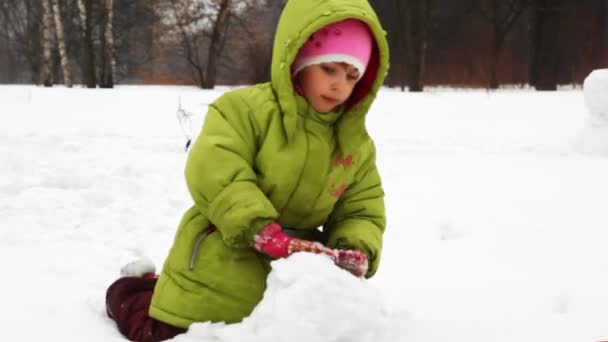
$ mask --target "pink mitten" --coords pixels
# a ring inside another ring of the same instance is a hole
[[[284,233],[281,226],[276,223],[271,223],[262,229],[254,238],[254,248],[259,251],[268,255],[274,258],[284,258],[294,253],[301,252],[306,252],[318,254],[323,254],[329,256],[334,263],[339,267],[348,271],[358,277],[363,277],[367,272],[368,266],[368,262],[366,254],[357,250],[333,249],[329,248],[318,242],[294,238]]]
[[[254,236],[254,248],[259,251],[264,253],[274,258],[283,258],[289,256],[289,245],[293,239],[292,237],[282,232],[282,227],[276,223],[271,223],[263,228],[258,234]]]
[[[348,271],[357,277],[364,277],[367,272],[368,268],[368,259],[366,254],[357,250],[353,250],[337,249],[333,251],[337,252],[336,253],[335,264],[339,267]]]
[[[329,256],[335,261],[335,251],[318,242],[294,238],[284,233],[281,226],[276,223],[271,223],[262,229],[254,238],[254,248],[257,250],[275,258],[283,258],[298,252],[308,252],[318,254],[324,254]]]

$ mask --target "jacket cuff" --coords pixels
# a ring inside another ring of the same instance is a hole
[[[249,247],[253,245],[254,236],[267,225],[277,219],[278,213],[272,204],[254,183],[246,181],[232,183],[229,185],[218,194],[210,204],[208,208],[208,216],[210,220],[221,233],[225,243],[229,246],[242,248]]]

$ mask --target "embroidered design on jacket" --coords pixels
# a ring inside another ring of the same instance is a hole
[[[331,196],[335,197],[336,198],[340,198],[346,190],[347,186],[345,183],[343,183],[337,187],[336,186],[332,184],[329,191]]]
[[[347,169],[353,164],[353,160],[352,155],[349,155],[344,158],[342,158],[338,155],[336,155],[333,161],[333,162],[335,166],[339,166],[341,165],[345,168],[343,169]]]

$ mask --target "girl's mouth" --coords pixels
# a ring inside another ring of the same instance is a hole
[[[339,101],[338,100],[333,98],[322,95],[321,97],[326,101],[331,103],[335,103]]]

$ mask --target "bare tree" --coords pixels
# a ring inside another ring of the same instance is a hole
[[[10,23],[10,31],[6,32],[8,39],[14,41],[16,60],[27,65],[32,84],[40,84],[40,75],[42,55],[41,46],[41,35],[42,9],[38,0],[5,0],[0,2],[0,5],[6,9]]]
[[[586,53],[589,57],[588,63],[589,63],[593,69],[593,65],[598,66],[608,67],[608,37],[607,33],[608,29],[608,1],[604,0],[594,0],[587,3],[587,7],[586,12],[593,14],[589,16],[589,27],[585,38],[580,42],[586,46]],[[585,76],[589,74],[589,64],[584,72]]]
[[[530,84],[538,90],[557,90],[558,74],[557,72],[560,46],[559,35],[561,30],[560,19],[561,6],[563,5],[564,0],[534,0],[532,8],[531,21],[531,52],[530,75]]]
[[[388,33],[391,57],[391,72],[388,80],[390,84],[399,86],[403,92],[407,86],[410,91],[422,91],[424,87],[424,76],[427,60],[427,53],[430,25],[431,5],[430,0],[377,0],[372,2],[379,14],[382,22]]]
[[[266,6],[254,8],[240,16],[232,16],[233,24],[227,34],[225,52],[222,56],[219,70],[230,79],[242,82],[255,83],[266,82],[270,80],[273,38],[282,6],[279,1],[272,3],[268,2]]]
[[[600,22],[599,24],[602,29],[600,36],[600,57],[599,65],[600,64],[608,65],[608,4],[606,1],[602,1],[599,5],[598,11],[600,14]]]
[[[81,38],[83,51],[82,58],[82,71],[84,82],[88,88],[96,88],[96,78],[95,61],[92,36],[92,0],[78,0],[78,4],[81,30]]]
[[[55,25],[56,38],[61,60],[61,65],[63,76],[64,82],[67,87],[72,87],[72,82],[71,73],[69,67],[68,58],[66,50],[64,31],[61,16],[59,0],[52,0],[53,6],[53,10]]]
[[[428,43],[428,37],[430,10],[429,0],[405,0],[401,6],[405,6],[406,18],[405,16],[406,33],[405,42],[407,55],[406,69],[408,86],[410,91],[415,92],[419,92],[423,90],[424,74],[426,63],[426,55]]]
[[[13,39],[13,33],[10,20],[10,15],[6,3],[0,5],[0,24],[3,26],[0,35],[0,53],[5,57],[5,62],[1,64],[2,70],[0,74],[2,77],[2,82],[11,83],[15,82],[16,67],[15,56],[15,49]]]
[[[405,61],[407,60],[406,53],[405,30],[403,26],[405,15],[405,6],[404,2],[396,0],[370,0],[370,4],[374,7],[387,33],[387,38],[390,48],[390,54],[391,66],[389,74],[387,76],[387,83],[393,86],[399,86],[403,92],[406,86],[406,79],[405,74],[406,70]]]
[[[207,89],[211,89],[215,86],[217,71],[217,60],[224,46],[226,33],[228,28],[230,17],[230,0],[221,0],[216,20],[212,31],[210,45],[209,43],[205,80],[202,84],[202,88]]]
[[[142,76],[141,66],[149,62],[150,58],[149,52],[153,43],[152,31],[154,24],[159,21],[150,1],[134,0],[113,1],[112,22],[112,43],[106,43],[107,21],[106,0],[61,0],[54,6],[54,0],[47,0],[51,11],[55,16],[51,17],[50,30],[51,38],[54,32],[53,25],[57,28],[57,44],[60,45],[59,32],[63,31],[65,58],[61,56],[63,48],[53,42],[50,48],[52,61],[51,72],[55,83],[61,79],[62,65],[67,65],[71,81],[84,83],[91,87],[95,87],[97,82],[103,83],[106,75],[101,73],[103,59],[112,65],[112,59],[107,55],[113,55],[115,68],[112,84],[123,76],[133,81]],[[43,4],[41,0],[0,0],[0,63],[4,64],[0,69],[3,82],[28,82],[42,84],[44,54],[43,47]],[[59,15],[62,29],[52,20]],[[108,47],[114,45],[114,53]]]
[[[52,30],[51,17],[52,15],[48,0],[42,0],[43,26],[42,42],[43,50],[43,83],[45,87],[50,87],[53,85],[52,72],[52,54],[51,56],[52,36],[51,37]]]
[[[112,43],[107,45],[113,45],[114,70],[112,75],[113,79],[113,85],[119,83],[121,79],[131,79],[131,83],[134,78],[148,78],[153,73],[144,71],[145,68],[154,68],[152,61],[153,55],[152,50],[160,45],[155,39],[154,32],[158,27],[159,19],[154,8],[154,2],[150,1],[132,0],[124,0],[118,1],[114,0],[112,8]],[[161,61],[164,65],[168,65],[167,61]]]
[[[497,68],[498,60],[504,46],[505,40],[513,25],[523,12],[528,0],[480,0],[478,8],[483,16],[491,25],[490,36],[490,48],[489,65],[490,71],[489,88],[494,89],[498,88]]]
[[[397,85],[404,91],[407,84],[406,76],[408,60],[407,51],[407,40],[405,30],[402,26],[404,22],[403,18],[406,17],[406,7],[403,1],[396,0],[396,3],[389,7],[392,8],[389,25],[390,29],[389,39],[393,47],[392,52],[392,59],[396,61],[394,64],[394,70],[393,74],[395,75]],[[397,18],[402,18],[401,21]]]
[[[213,88],[216,83],[218,60],[224,48],[231,17],[240,15],[255,5],[266,2],[263,0],[164,0],[159,3],[158,12],[163,17],[166,30],[165,39],[178,43],[182,49],[182,55],[192,69],[199,85],[203,88]],[[206,47],[206,53],[200,47]]]
[[[106,16],[106,24],[104,36],[105,63],[104,68],[102,87],[107,88],[111,88],[114,86],[115,78],[116,61],[115,56],[115,49],[113,31],[113,18],[114,14],[113,5],[113,0],[105,0]]]

